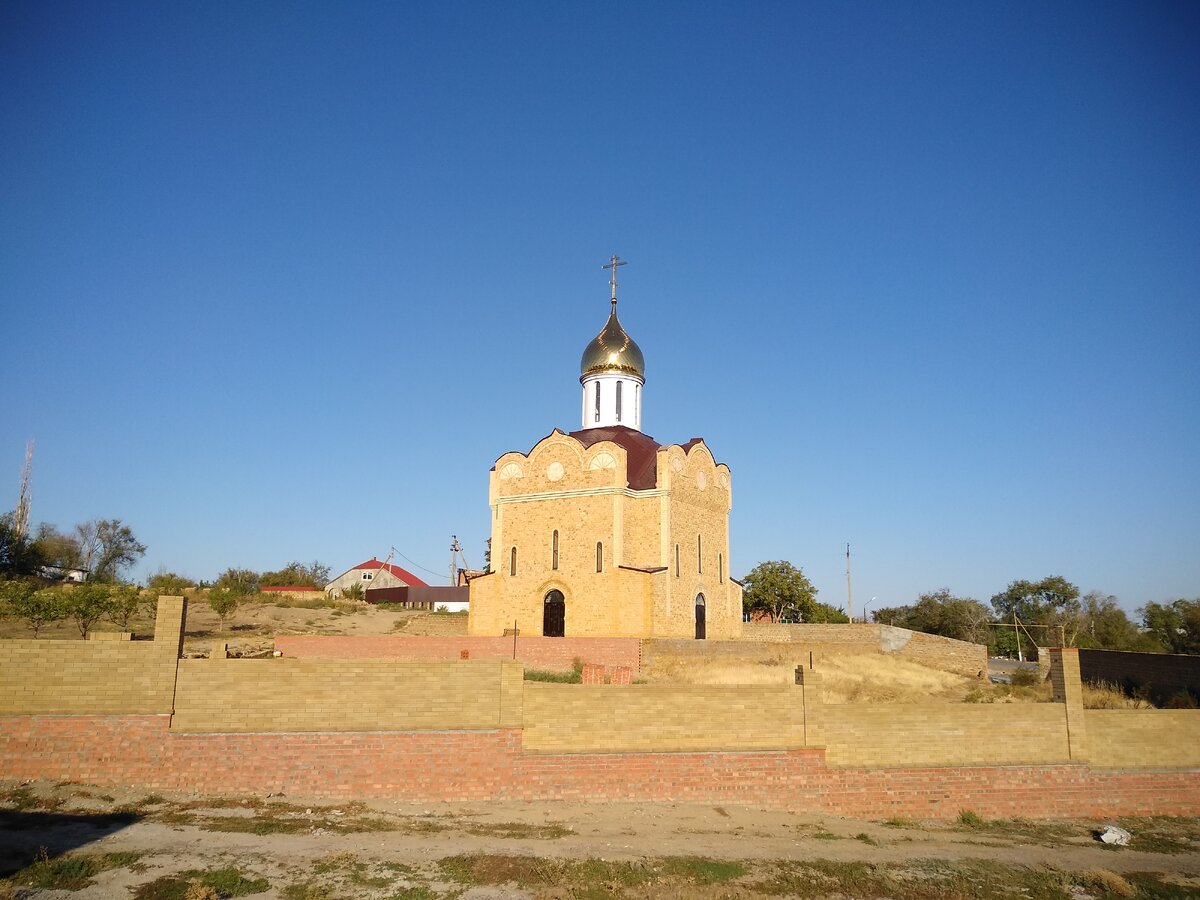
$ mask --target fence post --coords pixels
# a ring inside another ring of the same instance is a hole
[[[1069,759],[1083,763],[1087,758],[1086,734],[1078,648],[1050,648],[1050,674],[1053,690],[1053,701],[1064,705],[1067,731]]]
[[[821,747],[825,746],[823,715],[823,694],[821,677],[814,669],[800,665],[795,668],[795,683],[801,687],[800,696],[803,721],[801,733],[805,747]]]

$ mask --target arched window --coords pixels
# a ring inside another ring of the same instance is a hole
[[[695,639],[701,640],[706,638],[706,605],[703,593],[696,595],[695,604]]]
[[[517,549],[514,545],[510,551],[510,576],[516,576],[517,572]]]
[[[595,410],[594,417],[596,422],[600,422],[601,412],[601,386],[599,380],[595,384]]]
[[[552,570],[557,570],[559,567],[559,534],[558,530],[554,530],[552,534],[551,563]]]
[[[679,544],[675,544],[675,574],[677,578],[680,577],[680,548]]]
[[[602,542],[596,542],[596,572],[603,572],[603,546]]]
[[[703,571],[702,566],[702,547],[701,536],[697,534],[697,570],[698,574],[702,574]]]
[[[622,416],[622,381],[618,380],[616,384],[616,393],[615,398],[616,420],[620,423]]]
[[[718,565],[719,583],[723,583],[724,578],[723,569],[723,554],[719,553],[718,556]]]

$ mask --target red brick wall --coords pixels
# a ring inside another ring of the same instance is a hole
[[[387,658],[411,660],[444,659],[461,660],[461,650],[468,650],[470,659],[513,659],[514,646],[512,637],[455,636],[329,636],[291,635],[275,637],[275,647],[287,657],[356,659],[361,658]],[[571,670],[574,659],[609,667],[626,666],[640,672],[641,641],[636,638],[553,638],[532,636],[516,638],[516,658],[531,668],[561,671]]]
[[[0,776],[19,779],[45,778],[103,784],[141,785],[153,789],[235,793],[281,791],[292,795],[336,798],[375,797],[414,801],[511,799],[551,800],[723,802],[870,818],[897,816],[950,819],[966,808],[986,817],[1035,816],[1200,815],[1200,770],[1127,772],[1094,770],[1082,765],[1065,765],[863,770],[827,770],[823,750],[639,754],[521,754],[519,731],[256,734],[171,734],[168,716],[29,716],[0,718]]]

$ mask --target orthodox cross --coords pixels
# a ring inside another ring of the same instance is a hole
[[[627,261],[620,260],[618,256],[613,255],[609,263],[602,266],[602,268],[611,270],[611,276],[610,280],[611,290],[611,302],[615,308],[617,301],[617,268],[621,266],[627,265]]]

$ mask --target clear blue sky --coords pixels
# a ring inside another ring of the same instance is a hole
[[[0,8],[0,373],[0,506],[14,506],[26,440],[36,439],[32,518],[69,528],[79,520],[121,517],[150,548],[136,577],[164,568],[205,579],[232,565],[263,569],[316,558],[340,570],[391,547],[435,573],[447,572],[451,532],[479,566],[488,534],[487,471],[503,451],[528,448],[553,428],[578,428],[578,356],[607,315],[606,257],[624,256],[621,318],[648,358],[644,429],[663,443],[702,436],[734,473],[732,573],[781,557],[804,567],[828,603],[845,604],[844,543],[853,543],[856,607],[901,604],[941,585],[985,601],[1012,580],[1056,574],[1119,597],[1124,606],[1200,595],[1200,14],[1196,3],[400,4],[36,2]]]

